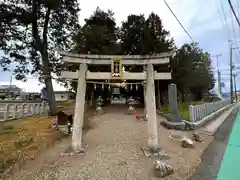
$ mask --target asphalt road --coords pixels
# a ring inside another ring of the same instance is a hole
[[[239,110],[238,108],[235,108],[223,124],[219,127],[218,131],[214,134],[215,139],[214,140],[209,146],[204,153],[202,157],[202,162],[195,172],[192,177],[187,180],[216,180],[218,173],[225,151],[228,141],[229,135],[230,135],[233,124]]]

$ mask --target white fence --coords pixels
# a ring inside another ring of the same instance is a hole
[[[199,105],[194,105],[196,106],[190,105],[189,107],[190,121],[194,123],[213,113],[218,110],[230,104],[232,102],[229,100],[225,100],[223,101],[219,101],[210,103],[206,103]]]
[[[0,111],[0,121],[5,121],[7,120],[21,118],[21,117],[37,115],[44,114],[47,112],[48,112],[48,105],[45,103],[18,103],[14,104],[1,104]]]

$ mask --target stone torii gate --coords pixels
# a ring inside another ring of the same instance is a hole
[[[62,78],[67,79],[78,79],[78,83],[76,99],[75,114],[73,124],[72,143],[72,147],[75,152],[81,149],[82,143],[82,132],[84,113],[85,98],[86,88],[86,80],[139,80],[146,81],[145,90],[144,97],[145,95],[145,106],[148,122],[148,148],[151,150],[156,151],[158,147],[157,120],[156,114],[155,91],[155,87],[154,80],[171,80],[171,72],[154,72],[153,65],[156,64],[166,64],[170,63],[169,57],[173,56],[174,52],[168,52],[155,55],[143,55],[145,56],[137,55],[118,56],[106,55],[100,55],[78,54],[63,52],[65,53],[60,54],[63,56],[62,61],[66,63],[71,63],[80,64],[79,71],[73,72],[65,71],[61,73]],[[109,72],[92,72],[88,71],[88,64],[97,65],[111,65],[113,71]],[[122,65],[140,65],[145,66],[145,70],[142,72],[122,72]]]

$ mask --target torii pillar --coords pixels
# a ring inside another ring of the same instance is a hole
[[[148,147],[150,151],[156,152],[158,148],[158,142],[157,123],[156,107],[155,98],[155,90],[154,77],[154,73],[153,64],[149,63],[147,65],[147,78],[146,89],[146,93],[145,97],[147,102],[146,103],[146,107],[147,113],[146,111],[148,123]]]
[[[87,64],[83,63],[84,64],[80,64],[80,68],[79,72],[78,81],[77,91],[76,100],[75,111],[73,123],[72,142],[72,147],[75,153],[82,149],[82,134],[84,115],[85,103],[86,85],[86,80]]]

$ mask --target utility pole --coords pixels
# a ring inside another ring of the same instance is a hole
[[[216,57],[217,63],[217,77],[218,85],[218,89],[221,95],[221,73],[219,69],[219,57],[223,55],[219,54],[218,54],[212,57]]]
[[[232,45],[234,43],[230,42],[230,65],[229,63],[230,69],[230,93],[231,103],[233,103],[233,81],[232,77],[233,73],[233,68],[232,53],[233,50]]]
[[[11,88],[12,90],[11,86],[12,88],[12,76],[11,74],[10,81],[10,85],[8,89],[9,93],[8,91],[8,95],[9,101],[12,97],[12,93],[11,95],[12,91]]]
[[[235,98],[237,102],[238,99],[237,93],[236,82],[236,78],[238,74],[233,74],[233,79],[234,77],[233,82],[234,80],[234,84]]]
[[[232,47],[234,43],[239,42],[239,41],[234,42],[230,41],[229,40],[230,48],[230,65],[229,63],[230,69],[230,89],[231,99],[231,103],[233,103],[233,69],[236,67],[233,65],[233,61],[232,56],[233,50],[238,49],[240,48],[240,47],[234,47],[234,48]]]

